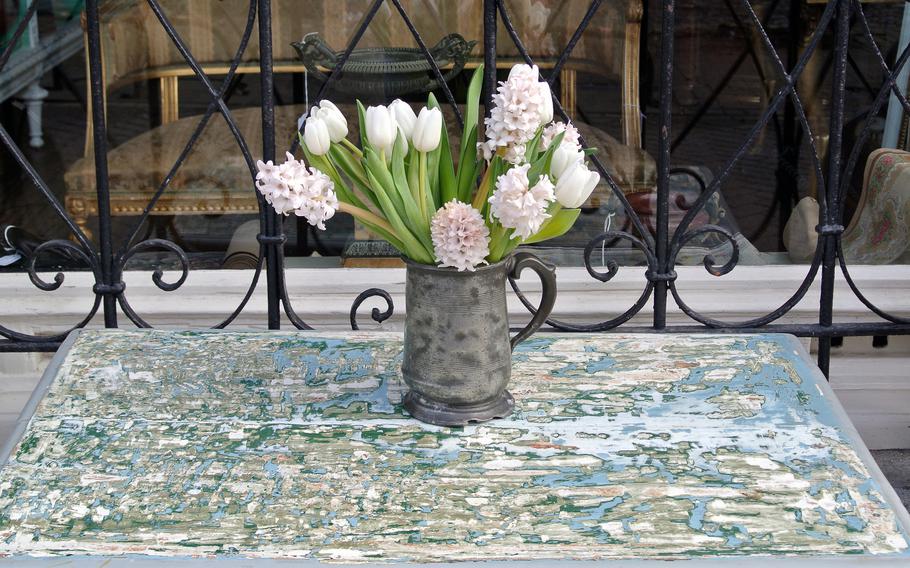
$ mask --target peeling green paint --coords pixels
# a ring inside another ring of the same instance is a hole
[[[784,336],[720,336],[588,335],[535,336],[516,350],[511,388],[518,410],[508,419],[460,429],[438,428],[414,422],[400,408],[400,335],[354,334],[123,331],[83,333],[71,350],[0,477],[0,554],[100,554],[235,555],[353,561],[431,561],[527,558],[672,558],[712,556],[857,554],[908,557],[908,538],[812,376]]]

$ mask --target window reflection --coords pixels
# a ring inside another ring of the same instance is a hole
[[[729,163],[784,82],[771,53],[740,3],[680,0],[677,4],[669,231],[688,217],[689,230],[716,224],[734,236],[742,264],[808,263],[815,251],[819,188],[813,154],[819,154],[819,169],[827,176],[832,40],[828,32],[797,82],[811,136],[791,102],[781,106],[731,167]],[[247,162],[227,122],[216,112],[200,127],[211,100],[147,3],[137,0],[102,1],[102,42],[114,242],[155,237],[171,239],[186,251],[194,268],[245,268],[258,264],[258,206]],[[554,91],[648,234],[656,231],[658,75],[654,66],[660,50],[660,4],[627,0],[600,4],[555,82]],[[78,225],[90,235],[97,232],[96,183],[80,18],[81,0],[41,0],[0,76],[1,122]],[[843,163],[856,147],[855,168],[845,187],[843,252],[852,263],[906,263],[910,213],[910,179],[903,173],[909,161],[902,151],[880,150],[884,136],[892,148],[907,149],[908,126],[899,104],[871,110],[885,76],[861,24],[852,25]],[[315,102],[328,73],[373,4],[366,0],[272,0],[277,152],[280,157],[293,143],[298,116]],[[247,0],[161,0],[162,11],[224,97],[251,157],[262,156],[257,26],[254,22],[232,80],[224,82],[249,24],[250,4]],[[339,104],[353,126],[355,98],[374,104],[400,98],[418,105],[430,90],[445,99],[399,12],[387,1],[366,29],[343,77],[323,94]],[[482,60],[482,2],[414,0],[401,2],[428,47],[434,52],[455,100],[463,101],[469,72]],[[351,219],[339,214],[322,233],[293,217],[286,220],[288,266],[393,266],[395,253]],[[9,269],[21,269],[23,260],[15,257],[49,238],[68,238],[69,230],[6,152],[3,157],[0,215],[6,252],[0,253]],[[503,3],[518,37],[547,77],[591,7],[587,0],[509,0]],[[582,266],[584,246],[603,230],[638,231],[633,219],[605,180],[586,204],[583,215],[570,234],[537,248],[541,254],[562,266]],[[826,4],[812,1],[762,0],[752,4],[784,66],[792,67],[809,44]],[[874,39],[892,66],[905,30],[903,1],[863,4]],[[689,240],[676,262],[696,265],[709,253],[721,264],[730,257],[731,243],[714,232]],[[642,254],[623,240],[606,240],[591,260],[642,265]],[[9,0],[2,3],[1,41],[8,45],[30,2]],[[505,26],[500,22],[497,46],[501,74],[521,57]],[[160,254],[138,253],[128,268],[154,267]],[[700,204],[697,198],[721,175],[720,189]],[[159,192],[147,222],[137,227],[142,212]],[[46,263],[67,264],[70,258],[47,258]],[[454,112],[447,108],[447,120],[454,126]],[[871,135],[859,140],[868,122]]]

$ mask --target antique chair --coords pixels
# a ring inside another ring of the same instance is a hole
[[[109,150],[111,214],[120,216],[139,215],[172,167],[199,121],[197,116],[180,117],[180,79],[194,76],[147,4],[140,0],[109,0],[101,4],[101,42],[105,93],[143,80],[155,85],[160,103],[160,125]],[[617,78],[622,82],[622,144],[598,129],[586,126],[595,147],[606,148],[606,160],[624,191],[634,192],[653,187],[654,165],[641,148],[638,72],[641,0],[630,0],[622,9],[611,3],[603,5],[560,74],[561,100],[570,113],[575,111],[576,72],[585,71]],[[151,215],[248,214],[258,211],[244,160],[222,117],[215,115],[153,210]],[[274,73],[303,73],[305,68],[290,44],[311,32],[318,32],[327,45],[342,50],[371,3],[367,0],[272,0]],[[205,72],[215,78],[226,73],[244,28],[249,7],[248,0],[162,0],[163,10]],[[512,21],[540,67],[552,67],[589,7],[587,0],[523,0],[508,3]],[[482,2],[452,2],[445,0],[406,0],[402,2],[428,46],[456,31],[468,40],[482,40]],[[73,164],[65,174],[67,210],[84,230],[97,209],[91,128],[89,117],[84,157]],[[357,47],[414,46],[414,40],[392,3],[384,3]],[[253,157],[262,156],[259,107],[231,109]],[[288,105],[276,107],[277,141],[279,152],[293,137],[296,119],[305,107]],[[517,61],[518,52],[501,25],[497,44],[500,65],[507,68]],[[258,73],[258,42],[255,30],[236,72]],[[481,54],[476,52],[465,67],[476,67]]]
[[[842,246],[845,259],[852,264],[905,264],[910,261],[910,184],[910,152],[898,149],[880,148],[871,153],[867,160],[863,176],[863,186],[858,206],[849,221],[842,236]],[[802,198],[788,222],[784,234],[786,248],[793,262],[809,262],[814,254],[818,236],[815,228],[819,222],[819,205],[812,196]]]

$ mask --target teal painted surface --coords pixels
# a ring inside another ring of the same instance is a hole
[[[234,555],[356,561],[429,561],[524,558],[669,558],[742,555],[861,555],[908,558],[908,540],[815,378],[785,336],[538,335],[520,346],[515,355],[512,386],[518,411],[509,419],[461,429],[438,428],[411,421],[396,405],[404,391],[398,375],[400,335],[136,331],[84,333],[72,348],[0,477],[0,554],[93,554]]]

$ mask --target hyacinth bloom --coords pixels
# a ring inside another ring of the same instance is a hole
[[[258,172],[256,178],[256,187],[271,206],[279,213],[286,215],[293,213],[298,216],[306,218],[308,223],[324,230],[324,222],[334,215],[339,206],[333,183],[328,176],[315,168],[307,168],[305,164],[288,153],[286,162],[277,167],[271,162],[257,161]]]
[[[569,230],[600,177],[587,168],[578,130],[571,123],[553,122],[553,104],[549,84],[540,80],[537,67],[517,64],[495,92],[490,113],[481,126],[479,105],[483,68],[479,67],[470,80],[460,148],[450,146],[443,113],[432,93],[419,113],[405,101],[395,100],[387,106],[357,106],[361,136],[359,146],[348,140],[348,123],[342,110],[326,99],[301,118],[297,126],[304,160],[288,154],[285,163],[257,162],[256,188],[279,214],[300,216],[321,230],[337,210],[354,216],[358,222],[395,246],[411,261],[464,271],[505,259],[517,246],[557,237]],[[484,136],[474,146],[482,127]]]
[[[570,123],[558,122],[553,122],[545,127],[542,132],[540,140],[540,148],[546,151],[555,137],[561,133],[563,134],[561,146],[581,151],[582,147],[580,140],[580,134],[576,127]]]
[[[489,252],[489,231],[478,211],[468,204],[452,200],[439,209],[433,217],[431,225],[431,236],[436,257],[442,267],[451,267],[460,270],[474,271],[475,267],[485,263]]]
[[[533,187],[529,187],[528,171],[530,164],[524,164],[510,169],[497,179],[495,191],[489,200],[492,215],[500,221],[503,227],[514,230],[513,238],[528,238],[539,230],[545,220],[550,217],[547,213],[548,206],[555,198],[554,187],[548,176],[541,176]]]
[[[548,83],[539,80],[539,72],[537,67],[520,64],[513,67],[507,80],[500,83],[493,97],[494,108],[485,120],[487,142],[482,146],[485,158],[489,159],[497,152],[502,152],[508,162],[518,164],[524,161],[527,143],[532,139],[539,128],[551,121],[553,116],[552,97]]]

